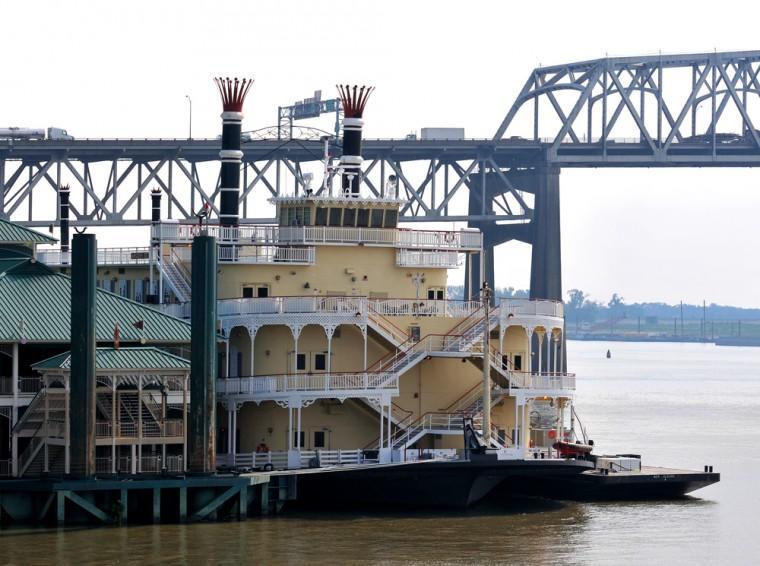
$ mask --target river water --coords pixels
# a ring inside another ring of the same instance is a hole
[[[298,564],[307,562],[321,564],[380,563],[455,564],[760,564],[760,361],[760,348],[718,347],[700,344],[569,342],[568,365],[579,375],[577,409],[600,453],[630,452],[643,454],[645,464],[698,469],[711,463],[723,480],[685,500],[648,503],[519,503],[506,508],[487,503],[463,512],[382,513],[301,513],[238,523],[148,526],[86,530],[5,531],[0,534],[0,563],[7,564]]]

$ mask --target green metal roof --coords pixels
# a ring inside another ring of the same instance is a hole
[[[0,219],[0,243],[46,244],[56,243],[58,241],[54,238],[36,231],[26,228],[15,223]]]
[[[154,347],[136,347],[134,348],[96,348],[96,371],[117,371],[121,370],[140,371],[154,371],[183,370],[190,371],[190,361]],[[59,369],[60,370],[71,370],[71,352],[66,352],[34,364],[32,368],[39,371]]]
[[[8,269],[0,279],[0,342],[17,342],[70,343],[71,281],[69,277],[53,271],[47,267],[28,258]],[[115,324],[119,324],[121,342],[155,344],[190,343],[190,324],[146,306],[98,288],[96,294],[96,341],[112,343]],[[143,330],[135,328],[134,324],[143,321]]]

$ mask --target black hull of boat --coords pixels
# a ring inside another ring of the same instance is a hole
[[[488,459],[474,459],[470,461],[452,462],[427,462],[336,470],[325,470],[321,472],[302,474],[297,477],[297,504],[307,506],[330,504],[334,507],[412,507],[416,508],[433,507],[466,508],[480,501],[505,481],[515,481],[520,478],[539,477],[569,478],[578,475],[593,465],[589,462],[572,460],[562,461],[500,461]]]
[[[541,477],[521,478],[514,482],[500,484],[494,491],[495,495],[505,497],[530,495],[555,499],[585,501],[663,500],[681,498],[692,492],[720,481],[720,473],[692,472],[655,468],[646,469],[639,473],[615,473],[604,475],[596,471],[583,473],[572,477],[558,478]]]
[[[416,508],[435,507],[466,508],[477,503],[487,496],[497,499],[532,496],[561,500],[660,500],[678,498],[719,481],[720,474],[658,468],[645,468],[640,472],[631,472],[605,474],[593,469],[593,463],[585,460],[545,460],[533,461],[517,460],[499,461],[494,458],[475,455],[470,461],[442,462],[438,461],[340,469],[315,470],[297,476],[296,504],[303,506],[359,507],[364,508],[403,507]]]

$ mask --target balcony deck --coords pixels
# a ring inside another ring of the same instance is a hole
[[[212,225],[204,228],[208,234],[217,238],[221,243],[233,242],[237,245],[272,246],[283,245],[359,245],[389,247],[406,249],[451,250],[479,252],[482,246],[482,234],[475,230],[445,231],[436,231],[393,228],[338,227],[332,226],[300,226],[246,225],[235,227],[223,227]],[[152,237],[164,243],[177,244],[189,244],[200,231],[198,224],[164,223],[152,227]]]

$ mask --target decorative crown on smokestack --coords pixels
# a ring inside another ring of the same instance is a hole
[[[243,115],[242,110],[245,99],[253,83],[253,79],[223,78],[219,77],[214,79],[222,99],[223,107],[222,119],[223,125],[221,150],[219,154],[221,161],[220,203],[219,212],[220,226],[237,227],[239,222],[239,204],[240,166],[242,162],[243,153],[241,149],[241,132]]]
[[[248,92],[253,83],[253,79],[226,78],[218,77],[214,79],[221,96],[223,104],[223,110],[226,112],[242,112],[243,103]]]
[[[362,158],[361,154],[362,128],[364,123],[362,118],[365,107],[370,95],[375,87],[351,85],[336,85],[344,111],[343,130],[343,154],[340,159],[340,165],[342,169],[342,190],[344,195],[358,197],[360,192]]]

